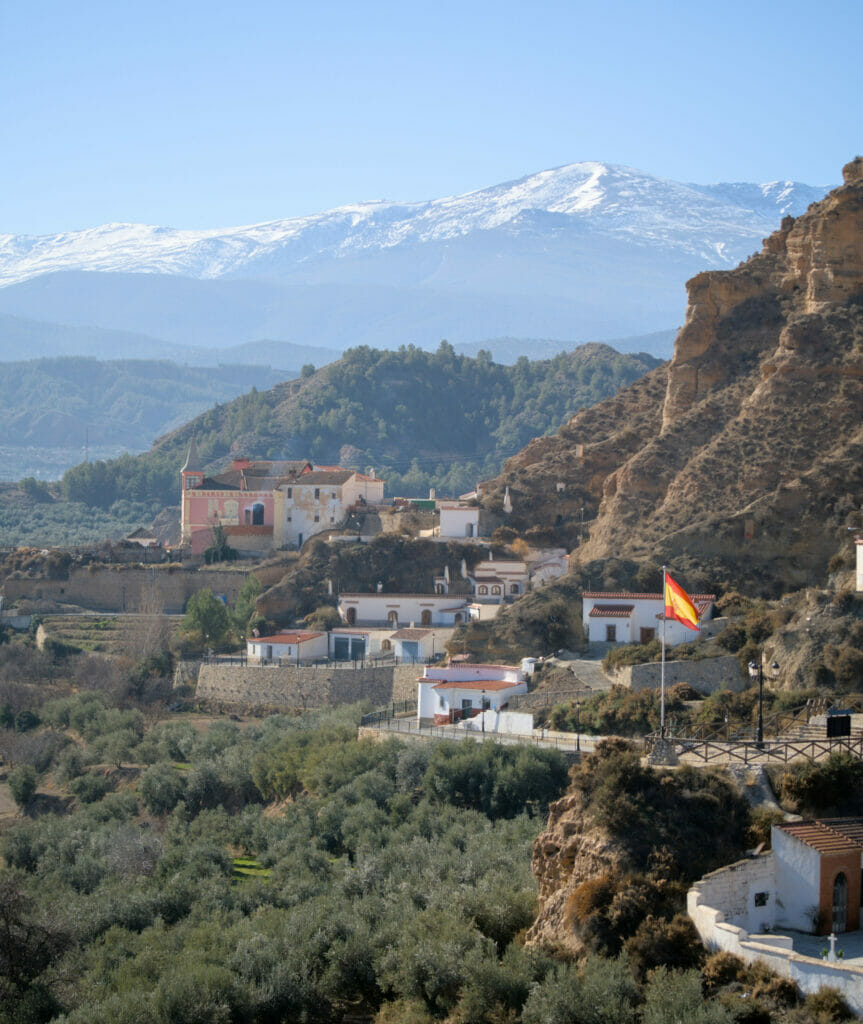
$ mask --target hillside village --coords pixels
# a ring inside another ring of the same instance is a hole
[[[11,667],[1,681],[0,757],[22,813],[62,814],[64,793],[128,829],[111,850],[129,877],[146,878],[170,847],[170,899],[106,916],[106,943],[170,928],[189,917],[198,881],[181,875],[187,860],[235,887],[252,871],[262,908],[283,877],[293,900],[304,885],[322,901],[335,899],[327,880],[359,905],[383,876],[391,828],[425,842],[455,808],[472,813],[497,852],[489,859],[464,831],[453,877],[434,883],[455,907],[426,924],[427,897],[397,889],[398,942],[378,926],[387,899],[325,940],[327,964],[360,957],[335,980],[316,966],[279,1006],[308,1019],[372,1019],[382,1006],[424,1008],[417,1020],[514,1020],[550,977],[557,984],[569,968],[538,965],[543,956],[581,964],[572,986],[586,985],[592,969],[632,972],[615,983],[628,1013],[657,997],[663,970],[699,971],[693,1006],[710,990],[721,994],[717,1021],[812,1020],[806,1006],[863,1014],[863,802],[863,522],[860,518],[859,436],[863,398],[859,297],[863,292],[863,159],[845,167],[845,185],[765,241],[765,250],[734,271],[698,276],[673,359],[512,457],[501,474],[455,496],[386,497],[387,482],[374,468],[240,454],[205,462],[193,433],[175,469],[179,504],[116,544],[69,550],[11,550],[3,553],[0,649]],[[495,997],[495,1018],[465,1003],[474,977],[434,991],[402,975],[385,952],[476,927],[458,956],[519,964],[521,994]],[[5,825],[0,806],[0,848],[7,865],[67,884],[28,830]],[[530,843],[539,895],[507,897],[499,870],[507,843],[525,861]],[[483,887],[482,873],[454,884],[465,861],[496,873],[488,901],[454,918]],[[811,418],[828,414],[847,431],[811,455]],[[82,904],[99,888],[95,855],[69,882]],[[247,980],[245,954],[231,961],[262,1020],[267,998]],[[87,966],[93,993],[114,965]],[[248,928],[248,907],[231,904],[237,928]],[[437,861],[426,851],[413,858],[413,871]],[[323,901],[311,917],[328,920]]]

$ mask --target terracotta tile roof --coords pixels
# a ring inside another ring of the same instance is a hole
[[[834,854],[863,849],[863,818],[854,819],[829,819],[784,823],[777,826],[778,828],[822,854]]]
[[[317,469],[305,474],[298,482],[302,486],[329,485],[340,486],[346,483],[353,477],[358,475],[353,470],[335,469],[331,469],[321,470]]]
[[[413,641],[421,639],[433,633],[433,629],[423,628],[411,628],[407,627],[398,630],[392,634],[392,639]]]
[[[634,605],[630,604],[609,604],[605,605],[596,605],[589,611],[589,617],[629,617],[634,609]]]
[[[274,643],[289,644],[302,643],[321,636],[326,635],[320,632],[308,632],[300,631],[298,632],[284,632],[269,636],[248,638],[249,642],[254,643]]]
[[[441,682],[431,688],[438,690],[447,690],[454,689],[478,691],[486,690],[489,691],[499,691],[515,687],[521,685],[520,683],[501,680],[462,680],[464,681]],[[428,681],[426,678],[422,681]]]

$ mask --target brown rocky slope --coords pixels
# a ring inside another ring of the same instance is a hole
[[[688,307],[672,360],[612,398],[575,415],[555,437],[539,439],[507,463],[503,474],[485,487],[484,504],[498,509],[507,485],[513,502],[511,526],[523,530],[538,526],[576,543],[582,511],[590,533],[574,552],[576,565],[612,557],[667,562],[715,583],[777,591],[822,582],[850,512],[860,505],[863,475],[863,157],[843,168],[844,184],[795,220],[789,216],[756,254],[733,271],[702,273],[687,283]]]

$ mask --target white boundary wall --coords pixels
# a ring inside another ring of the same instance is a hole
[[[761,961],[776,973],[793,981],[806,995],[826,986],[837,988],[856,1014],[863,1014],[863,966],[812,958],[793,952],[793,940],[787,936],[757,933],[762,925],[771,927],[776,911],[775,873],[772,852],[748,861],[741,861],[707,875],[690,888],[687,897],[687,910],[705,946],[712,951],[727,951],[750,963]],[[754,908],[755,891],[768,893],[768,901],[764,907]],[[746,926],[740,923],[744,918],[749,922]]]

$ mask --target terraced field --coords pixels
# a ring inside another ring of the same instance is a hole
[[[83,651],[116,655],[127,653],[132,639],[167,623],[171,631],[180,620],[181,616],[154,616],[140,615],[80,614],[76,615],[51,615],[43,617],[42,624],[48,639]]]

